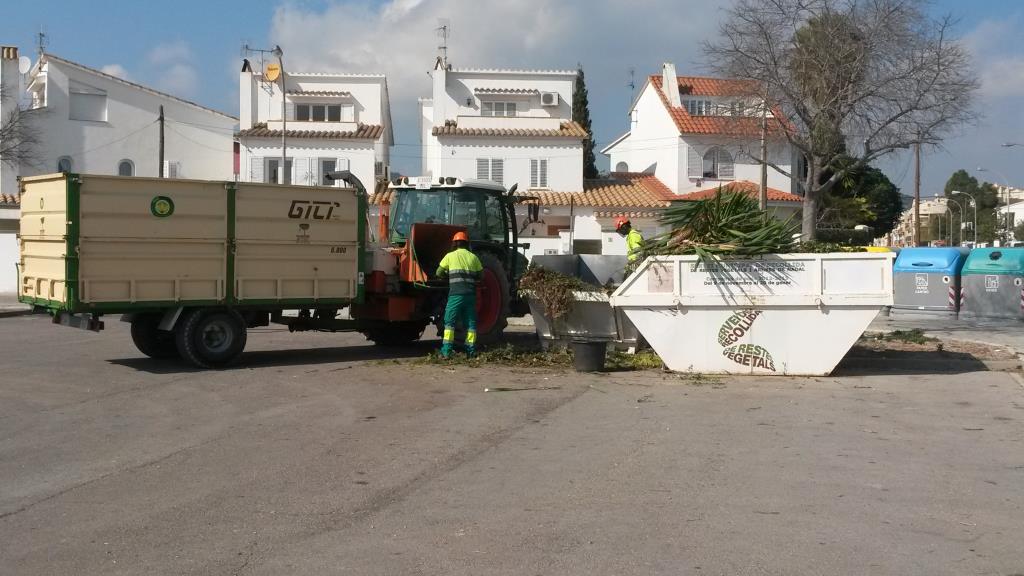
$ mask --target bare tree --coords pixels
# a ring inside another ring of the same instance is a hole
[[[977,119],[972,105],[978,85],[966,48],[953,36],[951,17],[933,18],[926,13],[927,0],[737,0],[722,23],[719,38],[704,45],[709,68],[720,75],[750,81],[752,98],[766,98],[772,112],[772,133],[782,133],[807,162],[795,176],[802,180],[804,191],[802,229],[805,239],[814,239],[819,200],[843,178],[881,156],[915,145],[936,146],[960,127]],[[770,163],[773,168],[789,176],[790,172]]]
[[[16,95],[0,89],[0,103],[4,104],[0,109],[8,109],[0,119],[0,162],[16,170],[20,166],[35,166],[38,161],[38,148],[39,142],[37,132],[32,125],[32,117],[38,112],[31,109],[23,109],[18,104]]]

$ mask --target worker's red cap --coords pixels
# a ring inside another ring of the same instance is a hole
[[[616,218],[615,223],[615,229],[617,230],[626,224],[630,224],[630,220],[625,217],[621,216]]]

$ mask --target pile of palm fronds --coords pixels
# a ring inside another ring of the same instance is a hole
[[[715,196],[705,200],[675,203],[665,211],[661,223],[670,227],[668,232],[646,240],[641,247],[638,262],[649,256],[687,254],[697,254],[702,260],[731,256],[749,256],[790,252],[794,245],[794,235],[797,231],[796,222],[780,220],[770,213],[760,210],[756,199],[741,193],[723,192],[720,188]]]

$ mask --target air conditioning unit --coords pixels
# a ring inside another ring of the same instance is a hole
[[[559,94],[556,92],[541,92],[541,104],[546,107],[555,106],[559,105]]]

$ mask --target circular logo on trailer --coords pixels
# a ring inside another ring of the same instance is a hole
[[[154,216],[163,218],[172,215],[174,211],[174,204],[171,198],[164,196],[156,196],[151,203],[151,212]]]
[[[1022,279],[1020,278],[1016,278],[1014,281],[1015,286],[1019,287],[1022,286]]]
[[[942,283],[949,284],[950,282],[950,277],[948,276],[943,276],[942,281],[944,282]]]

